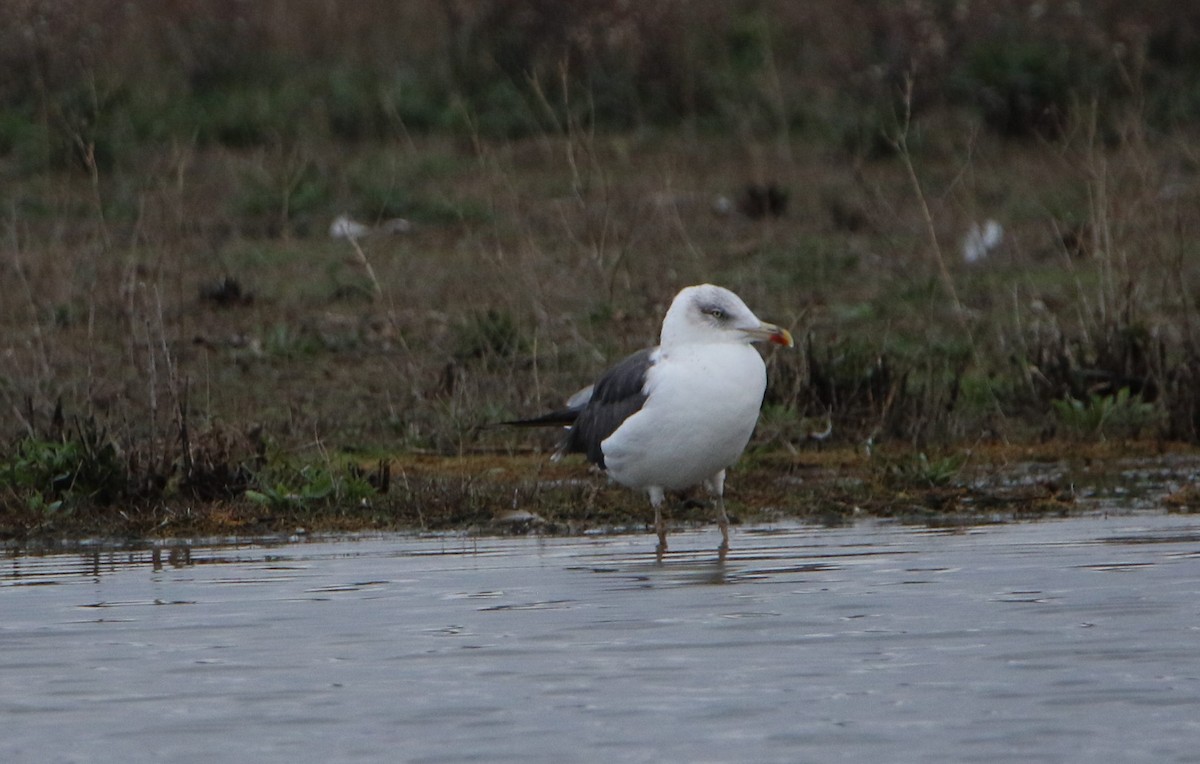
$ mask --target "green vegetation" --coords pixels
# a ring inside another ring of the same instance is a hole
[[[47,514],[69,512],[82,504],[107,504],[124,495],[128,489],[126,465],[122,464],[115,444],[92,422],[77,425],[72,433],[56,439],[20,438],[13,445],[5,461],[0,462],[0,484],[5,485],[13,498],[24,503],[26,509]]]
[[[1078,109],[1098,100],[1109,117],[1124,107],[1140,108],[1157,130],[1197,119],[1199,55],[1193,39],[1194,11],[1159,0],[1116,11],[1090,2],[1066,4],[852,2],[802,5],[776,0],[732,4],[714,1],[643,6],[604,0],[568,4],[492,0],[453,7],[431,0],[398,4],[368,0],[351,9],[274,0],[243,8],[217,4],[185,9],[140,0],[120,7],[10,4],[0,11],[0,50],[4,50],[0,94],[7,106],[0,127],[0,150],[22,171],[137,163],[148,145],[188,142],[198,147],[269,148],[324,141],[354,143],[448,133],[493,140],[517,139],[589,124],[611,131],[687,126],[713,131],[794,131],[823,137],[858,155],[877,158],[894,152],[885,135],[895,128],[904,77],[916,73],[918,106],[924,111],[941,106],[973,109],[991,129],[1010,136],[1056,136],[1069,127]]]
[[[310,466],[304,466],[277,476],[274,480],[260,477],[258,489],[247,489],[244,494],[247,499],[275,510],[300,510],[347,504],[366,504],[376,492],[375,487],[362,476],[355,474],[338,474],[329,470]]]
[[[462,360],[512,357],[526,348],[527,343],[523,339],[513,317],[508,313],[492,309],[481,313],[477,312],[469,314],[457,329],[455,345],[455,358]]]
[[[885,480],[893,486],[927,488],[948,486],[958,477],[966,460],[966,454],[957,453],[931,459],[923,451],[886,461]]]
[[[1053,401],[1054,410],[1063,426],[1075,437],[1090,438],[1111,436],[1126,437],[1135,437],[1156,425],[1160,412],[1153,404],[1131,395],[1129,389],[1123,387],[1114,395],[1094,395],[1083,401],[1070,397]]]

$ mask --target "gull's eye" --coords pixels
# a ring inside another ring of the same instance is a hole
[[[708,307],[702,309],[702,313],[711,317],[718,321],[725,321],[728,317],[727,313],[722,309],[718,307]]]

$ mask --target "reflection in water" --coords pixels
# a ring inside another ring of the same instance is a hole
[[[163,545],[5,558],[0,573],[0,710],[6,720],[0,761],[145,760],[434,760],[527,761],[595,760],[822,761],[1062,761],[1111,759],[1182,760],[1194,756],[1200,683],[1195,657],[1200,628],[1200,521],[1159,514],[948,530],[921,530],[876,523],[833,529],[793,526],[739,530],[727,555],[718,553],[711,533],[680,534],[661,561],[642,535],[560,539],[375,536],[280,544]]]

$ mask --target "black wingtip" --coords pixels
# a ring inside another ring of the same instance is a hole
[[[579,410],[563,409],[544,414],[540,416],[526,419],[512,420],[497,423],[501,426],[526,427],[526,428],[559,426],[564,427],[572,425],[578,417]]]

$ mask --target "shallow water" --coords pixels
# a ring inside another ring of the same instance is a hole
[[[1200,518],[1139,514],[941,531],[872,523],[837,529],[796,526],[737,530],[726,562],[717,561],[715,531],[673,534],[674,551],[658,565],[649,535],[561,539],[386,536],[277,545],[216,545],[4,558],[0,573],[0,761],[404,760],[409,761],[1200,761]]]

